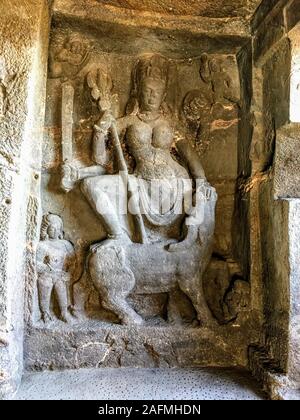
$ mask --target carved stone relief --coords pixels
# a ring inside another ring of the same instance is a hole
[[[241,279],[235,279],[227,290],[224,297],[223,312],[224,310],[224,317],[226,321],[239,321],[249,311],[250,297],[250,288],[249,283]]]
[[[193,303],[201,322],[210,322],[212,318],[206,305],[201,288],[201,276],[208,262],[214,226],[214,210],[216,199],[215,191],[207,182],[200,162],[196,154],[185,140],[178,141],[177,152],[181,154],[186,166],[178,164],[172,157],[170,150],[174,137],[170,120],[173,115],[167,115],[166,92],[169,80],[169,62],[165,57],[157,55],[146,55],[137,61],[133,70],[133,91],[130,97],[136,100],[130,115],[114,120],[113,107],[116,95],[112,95],[112,80],[109,74],[100,68],[87,74],[87,80],[93,100],[97,102],[100,114],[98,122],[94,125],[93,146],[93,166],[79,169],[68,163],[64,163],[62,186],[80,183],[83,194],[106,228],[107,239],[92,246],[88,261],[89,271],[94,285],[100,294],[104,308],[112,310],[124,324],[143,323],[142,317],[137,314],[127,302],[127,298],[132,291],[143,293],[171,293],[175,290],[181,290],[187,294]],[[183,189],[184,195],[191,191],[191,183],[183,181],[191,179],[189,173],[199,182],[194,198],[202,196],[203,200],[198,202],[199,209],[195,208],[194,213],[185,216],[175,210],[182,205],[183,196],[179,189]],[[166,212],[157,211],[153,206],[149,192],[152,182],[158,182],[159,193],[163,192],[172,200]],[[107,155],[106,143],[108,136],[113,143],[117,174],[106,174]],[[174,224],[180,225],[185,218],[182,234],[184,238],[166,238],[158,232],[162,228],[166,230]],[[127,208],[127,198],[132,211],[122,221],[116,207],[116,190],[122,206]],[[129,172],[122,146],[122,140],[127,142],[128,150],[135,162],[133,173]],[[180,269],[183,260],[188,260],[191,268],[189,276],[185,269],[180,275]],[[200,222],[196,222],[198,211],[206,214]],[[156,235],[160,240],[152,239],[152,230],[156,231]],[[150,259],[156,267],[149,269]],[[154,272],[157,281],[153,283]]]
[[[224,325],[227,324],[241,322],[241,323],[245,321],[249,315],[250,307],[250,286],[248,282],[243,279],[238,264],[232,261],[213,257],[210,263],[205,277],[204,286],[205,296],[210,309],[219,323]]]
[[[91,45],[83,41],[79,34],[72,34],[57,41],[54,48],[50,50],[49,61],[49,74],[50,78],[54,78],[73,79],[84,67],[88,62],[90,58]]]
[[[215,57],[211,58],[206,54],[201,55],[200,75],[203,82],[209,85],[212,91],[213,101],[215,103],[232,103],[239,104],[239,99],[234,95],[233,88],[233,84],[232,80],[230,76],[224,67],[223,61]]]
[[[41,239],[37,251],[37,258],[36,262],[37,266],[39,307],[42,321],[47,323],[53,320],[52,309],[52,302],[53,294],[55,294],[58,306],[58,317],[65,322],[69,322],[71,318],[71,305],[69,293],[71,280],[75,266],[75,255],[73,245],[68,241],[64,240],[63,225],[61,218],[59,216],[51,214],[45,214],[43,218],[41,229]]]
[[[226,64],[235,65],[231,58],[210,56],[198,58],[181,63],[156,53],[127,58],[100,54],[96,47],[92,52],[89,46],[97,43],[76,35],[67,37],[58,35],[59,42],[54,40],[50,49],[48,89],[50,104],[46,120],[52,121],[47,129],[52,135],[45,140],[44,168],[48,175],[43,178],[44,210],[61,215],[66,223],[66,229],[80,259],[81,280],[67,289],[71,291],[68,315],[76,314],[75,323],[85,323],[93,320],[108,323],[163,325],[216,326],[218,318],[208,306],[203,284],[212,253],[216,247],[215,222],[216,191],[212,184],[217,180],[210,175],[212,182],[208,181],[203,166],[212,167],[203,159],[212,142],[221,141],[223,130],[232,133],[231,127],[236,123],[238,97],[236,86],[225,70]],[[54,313],[64,319],[66,304],[57,301]],[[42,318],[49,318],[46,304],[39,287]],[[227,248],[226,257],[230,252],[230,241],[217,232]],[[178,83],[183,71],[194,72],[190,81],[186,76]]]

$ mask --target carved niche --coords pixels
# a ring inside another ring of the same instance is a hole
[[[238,103],[231,80],[221,62],[206,55],[194,61],[195,75],[189,84],[186,79],[180,87],[176,75],[182,70],[176,62],[160,54],[150,53],[128,59],[123,69],[116,65],[113,58],[91,50],[89,42],[70,34],[51,46],[48,88],[51,108],[48,119],[56,119],[57,129],[53,130],[50,122],[47,130],[52,134],[45,140],[44,169],[48,174],[44,177],[43,198],[44,211],[58,214],[67,222],[68,234],[74,245],[60,238],[42,238],[37,255],[39,303],[42,318],[46,321],[51,318],[49,302],[51,294],[57,297],[56,316],[68,321],[76,314],[78,323],[91,320],[128,325],[157,324],[214,326],[217,320],[207,303],[202,283],[214,249],[216,190],[207,179],[200,157],[211,140],[211,130],[217,115],[226,124],[225,112],[235,113]],[[66,280],[57,283],[50,270],[58,252],[61,262],[75,255],[80,255],[81,279],[77,283],[70,279],[71,271],[61,264],[57,269]],[[205,85],[204,89],[199,88],[199,82]],[[67,299],[66,289],[70,295]]]

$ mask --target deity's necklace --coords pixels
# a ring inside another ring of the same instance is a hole
[[[154,117],[150,114],[144,114],[138,113],[137,115],[140,120],[144,122],[153,122],[157,120],[161,117],[161,114],[159,113]]]

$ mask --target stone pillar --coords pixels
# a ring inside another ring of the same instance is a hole
[[[269,312],[266,339],[266,345],[267,353],[256,354],[254,358],[256,363],[252,363],[253,372],[263,380],[265,388],[272,399],[299,399],[300,375],[300,285],[299,281],[300,275],[300,246],[299,242],[300,228],[300,199],[280,199],[273,203],[273,210],[268,214],[269,233],[269,248],[268,264],[272,277],[268,280],[267,298],[265,311]]]
[[[294,397],[299,399],[300,377],[300,280],[300,245],[299,241],[300,235],[300,199],[292,199],[287,201],[288,205],[289,235],[289,298],[290,305],[289,310],[289,347],[288,370],[288,389],[285,391],[289,397]]]
[[[299,368],[300,364],[299,323],[300,308],[299,265],[300,256],[299,239],[300,228],[299,147],[300,124],[297,124],[298,79],[299,63],[299,33],[297,28],[299,20],[300,0],[281,0],[276,3],[264,1],[253,19],[254,73],[254,95],[253,102],[254,126],[251,152],[253,172],[259,183],[258,193],[261,258],[262,263],[261,278],[263,302],[264,332],[260,345],[249,349],[249,364],[254,375],[262,381],[266,390],[273,399],[287,399],[295,397],[300,386]]]
[[[0,326],[0,399],[10,395],[15,391],[21,377],[23,366],[23,330],[24,308],[24,292],[26,271],[25,256],[30,243],[26,243],[28,222],[38,214],[39,206],[39,188],[42,134],[44,115],[44,101],[47,62],[47,47],[49,35],[49,25],[48,4],[47,0],[0,0],[0,164]],[[29,204],[36,200],[35,207]]]
[[[271,351],[272,358],[281,360],[281,369],[285,373],[281,375],[271,374],[268,381],[271,393],[274,397],[286,399],[299,398],[300,375],[300,262],[300,181],[299,168],[300,160],[298,155],[299,145],[300,124],[292,123],[283,127],[277,131],[276,150],[274,162],[274,175],[273,196],[275,200],[271,217],[273,234],[269,239],[273,241],[273,281],[269,282],[273,290],[268,292],[271,318],[267,344]]]

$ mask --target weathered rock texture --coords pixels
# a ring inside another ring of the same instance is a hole
[[[291,89],[297,89],[293,80],[293,72],[297,78],[296,64],[299,60],[296,35],[298,31],[300,2],[295,0],[290,2],[283,1],[263,2],[252,21],[254,38],[254,57],[255,61],[254,74],[254,98],[253,102],[254,124],[251,158],[253,164],[252,185],[259,203],[257,212],[260,222],[260,227],[257,239],[261,252],[261,273],[263,296],[263,309],[266,330],[260,347],[250,349],[250,365],[254,373],[263,380],[265,387],[273,398],[295,398],[299,389],[299,332],[296,326],[299,315],[299,284],[298,269],[296,264],[298,248],[297,240],[299,220],[297,179],[299,170],[298,159],[299,124],[295,123],[291,124],[293,99],[298,94]]]
[[[2,101],[0,120],[0,264],[0,398],[14,391],[21,377],[23,366],[23,329],[25,277],[28,269],[29,259],[23,256],[30,254],[31,241],[26,242],[26,237],[33,237],[38,225],[36,213],[38,209],[42,134],[44,114],[44,86],[46,70],[48,35],[48,18],[46,2],[26,0],[22,2],[1,0],[0,37],[0,75],[1,91],[0,102]]]
[[[213,18],[229,18],[239,16],[250,18],[260,3],[260,0],[252,0],[248,1],[238,0],[233,1],[225,0],[219,0],[215,1],[209,0],[205,0],[200,2],[196,0],[188,1],[184,0],[179,2],[175,2],[171,0],[165,0],[158,2],[154,0],[145,0],[141,2],[137,0],[98,0],[98,3],[106,5],[108,4],[113,6],[136,10],[169,14],[201,16]]]

